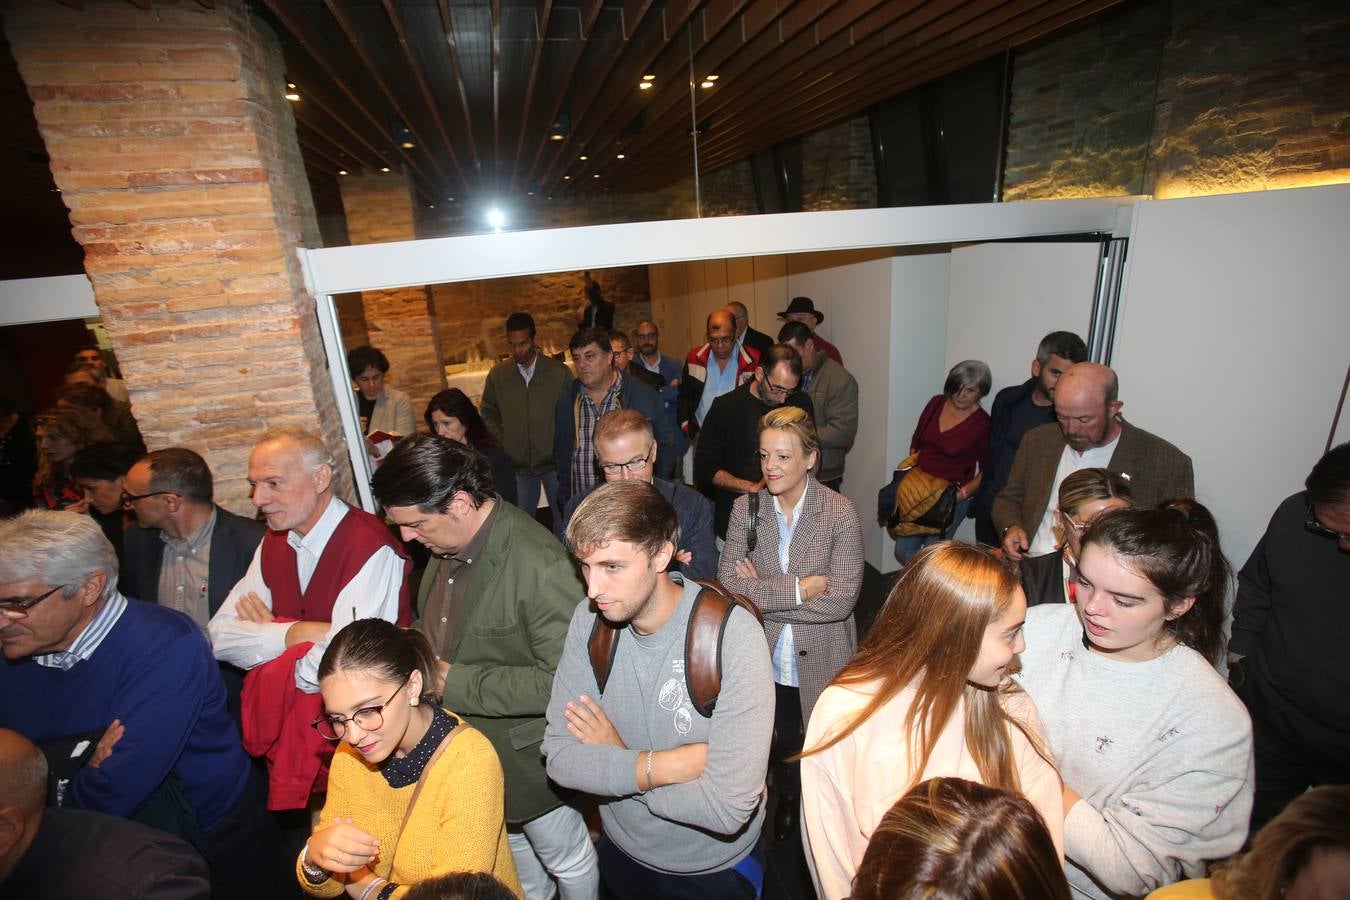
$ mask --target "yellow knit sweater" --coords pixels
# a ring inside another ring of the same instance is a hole
[[[327,797],[316,830],[326,828],[338,817],[350,817],[356,826],[376,837],[385,852],[370,866],[376,874],[402,886],[391,895],[398,899],[417,881],[456,872],[492,873],[518,896],[523,896],[508,845],[503,810],[503,773],[492,744],[471,726],[457,734],[429,771],[406,829],[399,834],[415,785],[393,789],[376,768],[364,762],[359,753],[344,741],[337,748],[331,765]],[[319,897],[339,897],[346,886],[339,875],[315,887],[306,881],[297,862],[297,876],[304,891]]]

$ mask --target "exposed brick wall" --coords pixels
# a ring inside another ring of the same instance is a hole
[[[1146,193],[1161,197],[1254,190],[1350,178],[1350,34],[1350,7],[1333,0],[1175,0],[1123,5],[1090,24],[1018,53],[1015,66],[1004,196],[1007,200]]]
[[[576,328],[583,299],[584,277],[580,271],[437,285],[431,288],[439,322],[441,341],[447,363],[464,362],[471,358],[494,359],[507,351],[503,327],[506,317],[516,311],[528,311],[535,319],[539,346],[559,350],[565,349]],[[631,338],[637,322],[651,316],[649,285],[646,266],[593,270],[591,274],[606,299],[616,304],[615,327],[628,333]]]
[[[411,395],[415,415],[423,409],[430,397],[446,386],[436,311],[425,286],[363,292],[360,318],[364,326],[364,341],[357,330],[358,318],[347,302],[338,305],[348,310],[341,318],[348,349],[363,341],[382,350],[390,361],[389,384]],[[340,183],[347,221],[347,229],[352,244],[411,240],[417,237],[413,209],[413,196],[410,184],[401,173],[355,175],[343,178]]]
[[[877,203],[876,179],[868,118],[863,116],[805,135],[802,141],[802,208],[807,211],[867,208],[875,207]]]
[[[280,97],[284,69],[277,39],[239,0],[219,0],[212,11],[188,0],[158,2],[147,12],[119,0],[87,0],[81,12],[52,3],[19,3],[5,13],[5,27],[39,122],[108,335],[117,352],[143,432],[152,448],[181,444],[202,452],[214,470],[219,501],[236,511],[251,512],[245,475],[247,453],[263,429],[289,424],[319,429],[336,453],[342,448],[340,427],[310,296],[306,294],[295,248],[318,234],[308,190],[297,176],[299,155],[289,111]],[[350,496],[350,473],[339,466],[338,491]]]

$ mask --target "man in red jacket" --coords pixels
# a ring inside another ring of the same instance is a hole
[[[248,569],[210,621],[208,629],[216,659],[247,669],[269,662],[297,644],[309,642],[314,646],[294,664],[294,683],[301,692],[317,693],[317,666],[333,633],[356,619],[378,617],[404,625],[410,624],[411,612],[406,579],[412,563],[381,520],[334,497],[331,490],[333,461],[326,447],[316,436],[295,427],[271,431],[256,445],[249,458],[248,479],[253,488],[252,502],[264,516],[269,527]]]

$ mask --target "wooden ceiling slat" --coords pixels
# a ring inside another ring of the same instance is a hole
[[[473,131],[470,104],[461,66],[456,42],[453,19],[448,4],[448,0],[438,0],[438,9],[441,17],[446,47],[457,89],[457,93],[464,118],[464,133],[469,142],[470,152],[478,186],[481,190],[483,186],[482,164],[478,153],[477,142]]]
[[[449,186],[453,181],[441,168],[428,143],[417,130],[416,121],[408,115],[377,65],[373,61],[341,0],[323,0],[325,5],[376,85],[384,95],[439,177],[441,186]],[[399,136],[390,136],[396,147],[409,165],[421,173],[412,156],[404,151]],[[433,196],[438,197],[445,193],[437,190]]]
[[[567,76],[559,80],[549,114],[543,121],[543,130],[536,144],[535,154],[522,181],[527,187],[531,182],[534,172],[549,140],[549,132],[557,118],[566,99],[570,85],[573,80],[590,35],[595,27],[604,5],[604,0],[592,0],[592,4],[584,16],[579,19],[580,40],[576,41],[564,65]]]
[[[552,158],[544,167],[541,183],[550,183],[550,174],[559,166],[560,160],[573,158],[584,144],[578,140],[582,123],[596,98],[606,86],[610,84],[613,73],[628,46],[627,38],[621,33],[618,40],[613,41],[611,49],[602,57],[595,61],[595,66],[582,88],[580,102],[574,103],[571,110],[572,126],[569,133],[563,141],[557,142]],[[638,25],[653,5],[653,0],[625,0],[621,10],[620,28],[626,28],[628,21],[633,20],[635,33]],[[691,13],[697,4],[695,0],[686,0],[680,7],[688,11],[681,17],[681,22]],[[533,167],[527,176],[527,184],[534,177]]]
[[[311,131],[328,144],[338,150],[340,154],[345,154],[350,161],[343,166],[367,167],[377,171],[382,162],[377,155],[374,166],[362,153],[355,151],[344,142],[334,137],[331,133],[314,121],[312,113],[306,112],[302,115],[297,113],[296,118],[297,124]]]
[[[324,73],[326,77],[369,122],[375,126],[376,131],[392,148],[393,154],[388,156],[372,147],[380,158],[387,162],[395,157],[402,157],[416,176],[422,180],[423,193],[435,197],[441,192],[434,190],[435,184],[393,140],[386,128],[336,72],[333,65],[320,54],[313,52],[308,30],[288,0],[262,0],[266,5]],[[326,109],[328,113],[356,134],[343,118]],[[365,138],[358,136],[363,143],[368,143]]]
[[[406,32],[393,0],[382,0],[383,7],[393,29],[403,55],[405,63],[413,75],[424,102],[430,112],[438,133],[447,150],[460,181],[459,190],[468,186],[467,178],[439,111],[439,107],[429,88],[421,69],[414,58],[408,43]]]
[[[378,169],[380,165],[387,164],[388,154],[381,150],[364,134],[342,116],[337,113],[332,103],[325,99],[323,93],[310,86],[317,82],[312,79],[304,79],[302,88],[304,100],[296,112],[298,121],[304,121],[316,131],[320,131],[315,121],[314,108],[343,129],[357,141],[371,156],[347,150],[353,158],[363,165],[368,165],[367,160],[374,160],[373,168]],[[336,146],[347,146],[324,132],[328,140]],[[296,75],[303,78],[301,69]]]
[[[539,16],[536,20],[536,42],[523,103],[521,107],[521,120],[512,167],[510,186],[513,190],[518,188],[518,171],[520,159],[526,136],[531,130],[532,120],[531,115],[540,66],[546,44],[553,4],[551,0],[544,0]]]
[[[320,157],[325,164],[320,171],[325,174],[334,174],[340,169],[348,169],[347,165],[336,159],[329,149],[321,147],[312,141],[308,140],[302,135],[298,135],[298,140],[302,153]]]
[[[1031,41],[1055,29],[1114,5],[1117,0],[1086,0],[1067,9],[1056,3],[1060,11],[1041,18],[1035,9],[986,29],[978,38],[952,46],[942,45],[919,61],[896,54],[884,63],[876,57],[854,65],[863,72],[850,72],[851,90],[805,98],[799,107],[800,119],[794,119],[789,128],[770,128],[755,134],[756,141],[767,141],[764,146],[825,126],[857,114],[874,104],[923,83],[984,59],[1004,49]],[[753,152],[747,138],[725,147],[713,150],[700,161],[705,170],[741,159]]]

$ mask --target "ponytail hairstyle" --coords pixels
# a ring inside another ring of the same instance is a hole
[[[428,694],[435,682],[436,658],[428,639],[418,630],[401,628],[383,619],[369,618],[355,621],[341,629],[327,647],[318,668],[318,680],[340,671],[362,671],[386,681],[401,682],[415,670],[422,674],[423,695]]]
[[[1163,624],[1178,642],[1191,648],[1216,665],[1224,650],[1222,627],[1226,599],[1232,571],[1220,548],[1217,525],[1209,510],[1192,498],[1175,498],[1150,509],[1116,509],[1101,514],[1083,536],[1083,546],[1096,545],[1108,550],[1133,572],[1148,580],[1164,597],[1164,612],[1170,616],[1189,597],[1196,598],[1190,609]]]

